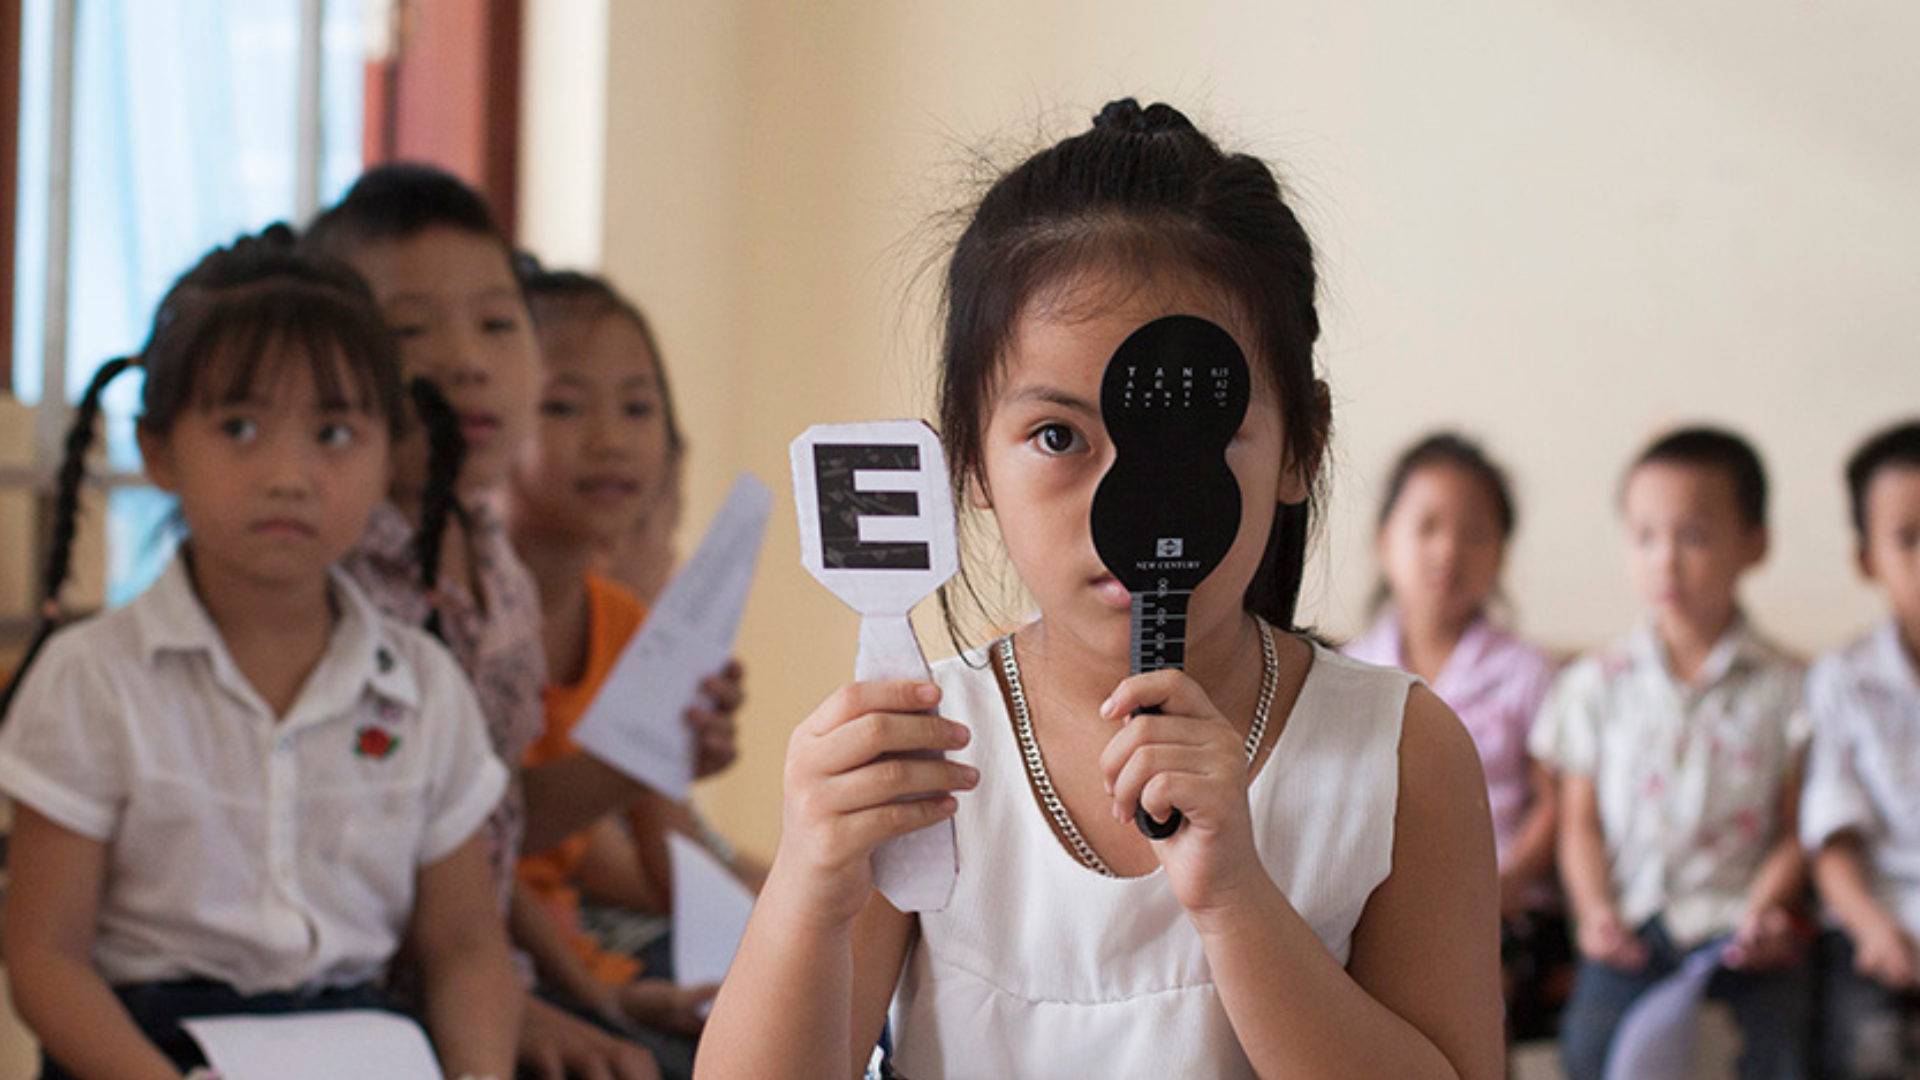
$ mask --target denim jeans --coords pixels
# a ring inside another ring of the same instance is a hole
[[[1808,974],[1803,964],[1766,972],[1717,971],[1708,987],[1708,996],[1728,1003],[1741,1033],[1742,1047],[1737,1070],[1738,1080],[1805,1080],[1808,1076],[1808,1040],[1812,1008]],[[1687,955],[1677,948],[1657,917],[1641,928],[1637,936],[1647,949],[1648,962],[1638,971],[1624,971],[1583,958],[1561,1025],[1563,1063],[1570,1080],[1602,1080],[1616,1029],[1637,998],[1680,967]]]
[[[1920,1077],[1920,1047],[1914,1046],[1916,1014],[1920,1014],[1920,994],[1890,990],[1854,971],[1854,945],[1845,933],[1836,930],[1823,934],[1820,951],[1822,968],[1819,1052],[1822,1080],[1907,1080]]]
[[[113,989],[139,1029],[182,1071],[207,1064],[198,1045],[180,1024],[180,1020],[206,1016],[281,1014],[359,1009],[398,1011],[384,993],[371,985],[309,992],[280,992],[245,996],[224,983],[197,979],[191,980],[121,985]],[[41,1080],[72,1080],[71,1075],[43,1052]]]

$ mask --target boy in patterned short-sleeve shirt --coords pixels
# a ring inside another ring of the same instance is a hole
[[[1799,717],[1801,664],[1755,632],[1738,608],[1737,584],[1766,554],[1765,479],[1757,454],[1739,437],[1714,429],[1686,429],[1657,441],[1634,462],[1621,492],[1631,575],[1650,617],[1622,643],[1573,664],[1556,684],[1531,735],[1530,750],[1561,776],[1560,860],[1582,959],[1562,1026],[1562,1057],[1571,1080],[1602,1080],[1619,1023],[1638,999],[1698,949],[1724,949],[1708,993],[1729,1001],[1743,1037],[1741,1080],[1804,1077],[1809,1007],[1792,910],[1804,883],[1804,864],[1794,833],[1799,764],[1807,737]]]

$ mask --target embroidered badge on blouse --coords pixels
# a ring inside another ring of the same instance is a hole
[[[398,736],[381,727],[367,724],[359,729],[354,747],[354,754],[359,757],[382,761],[391,756],[399,747],[403,740]]]

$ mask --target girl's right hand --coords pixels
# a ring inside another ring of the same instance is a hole
[[[1856,936],[1854,966],[1857,972],[1891,990],[1903,991],[1912,990],[1920,979],[1920,956],[1916,955],[1915,941],[1890,917],[1883,916],[1874,919]]]
[[[897,756],[945,752],[965,746],[971,736],[967,728],[927,711],[940,701],[940,689],[930,682],[904,681],[852,683],[841,687],[798,726],[790,740],[785,768],[782,834],[768,881],[768,891],[790,894],[794,912],[824,927],[849,925],[873,894],[871,854],[883,842],[950,817],[958,807],[952,792],[970,789],[978,782],[978,771],[962,763],[928,757]]]
[[[614,990],[613,996],[615,1015],[623,1021],[656,1030],[696,1037],[705,1025],[706,1010],[719,989],[717,982],[684,988],[666,979],[641,976]]]
[[[1581,952],[1587,959],[1624,971],[1636,971],[1644,966],[1648,958],[1646,947],[1625,925],[1616,911],[1609,907],[1577,920],[1577,941]]]

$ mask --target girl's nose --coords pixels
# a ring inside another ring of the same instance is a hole
[[[626,433],[616,418],[603,415],[602,410],[595,410],[589,420],[587,448],[596,456],[616,456],[624,454],[628,446]]]
[[[485,384],[488,373],[478,336],[471,332],[454,329],[443,333],[423,360],[423,373],[441,383],[448,390]]]
[[[300,436],[283,436],[272,440],[266,461],[264,477],[268,494],[277,497],[303,497],[311,491],[318,457],[318,447],[302,432]]]

